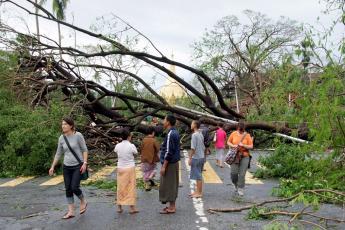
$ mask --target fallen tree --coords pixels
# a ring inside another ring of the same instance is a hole
[[[236,212],[240,212],[250,210],[255,215],[250,218],[262,218],[267,219],[271,218],[275,216],[286,216],[291,218],[286,222],[290,225],[296,222],[299,222],[310,225],[315,226],[321,229],[327,229],[330,222],[340,223],[345,223],[345,219],[334,218],[317,214],[317,211],[315,207],[315,202],[313,204],[304,197],[308,195],[312,195],[318,198],[323,201],[330,202],[338,204],[344,204],[345,200],[345,193],[338,191],[327,189],[317,189],[313,190],[305,190],[291,196],[287,198],[282,198],[270,200],[267,200],[257,203],[241,207],[231,208],[209,208],[208,211],[213,214],[219,212],[227,213]],[[303,202],[304,204],[302,208],[298,211],[287,211],[286,209],[282,210],[276,207],[273,207],[272,204],[283,203],[288,203],[290,207],[299,202]],[[303,217],[310,218],[306,220]],[[311,211],[307,209],[312,209]]]
[[[205,116],[198,113],[179,108],[170,104],[161,96],[135,71],[127,68],[119,62],[114,65],[109,64],[109,58],[130,57],[136,62],[149,67],[172,78],[182,86],[189,95],[193,95],[204,112],[214,116],[210,118],[204,118],[204,123],[214,126],[223,119],[230,119],[235,121],[245,119],[244,115],[235,112],[225,101],[218,87],[207,74],[197,69],[167,57],[152,44],[143,34],[132,27],[126,22],[125,25],[140,36],[148,40],[156,54],[134,50],[128,47],[119,40],[109,36],[88,30],[58,19],[48,11],[33,1],[27,0],[28,5],[22,5],[12,0],[2,0],[1,3],[15,6],[29,15],[36,16],[47,21],[56,22],[64,26],[96,40],[101,44],[91,51],[86,49],[60,46],[54,39],[41,34],[39,39],[29,33],[20,32],[15,27],[0,23],[0,31],[6,35],[1,38],[1,43],[17,54],[18,58],[18,68],[16,76],[12,79],[14,88],[18,93],[25,92],[25,97],[31,99],[31,106],[49,106],[49,97],[56,96],[57,92],[63,96],[62,100],[67,101],[72,108],[81,108],[90,121],[84,128],[91,141],[90,145],[102,149],[112,150],[114,141],[119,137],[123,128],[128,128],[133,131],[145,132],[146,126],[141,123],[148,115],[163,118],[166,112],[174,113],[182,125],[189,126],[192,120],[199,119]],[[139,83],[141,87],[150,93],[150,99],[124,92],[109,89],[100,83],[85,78],[80,68],[86,71],[91,71],[95,73],[111,73],[111,77],[116,74],[121,74]],[[249,130],[259,129],[274,133],[280,133],[286,135],[291,135],[293,129],[286,125],[270,124],[263,122],[246,123]],[[165,64],[174,65],[197,76],[203,90],[201,90],[164,66]],[[103,102],[107,98],[114,98],[123,101],[124,107],[110,107]],[[304,139],[308,138],[307,129],[297,132]],[[226,129],[230,131],[236,129],[236,124],[226,124]],[[162,127],[157,125],[156,130],[158,134],[162,132]],[[126,116],[121,112],[126,110]],[[61,54],[64,59],[59,59]],[[35,12],[34,8],[40,10]]]

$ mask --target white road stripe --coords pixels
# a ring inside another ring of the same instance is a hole
[[[209,223],[208,219],[205,213],[203,199],[201,198],[193,198],[193,205],[195,209],[195,213],[198,217],[198,219],[194,222],[198,225],[196,227],[200,230],[208,230],[208,228],[202,225],[206,223]],[[183,153],[185,157],[185,163],[188,174],[189,173],[191,169],[188,163],[188,153],[187,151],[183,151]],[[194,192],[195,185],[195,181],[189,180],[190,182],[190,187],[191,193]]]

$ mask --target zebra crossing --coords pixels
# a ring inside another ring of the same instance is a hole
[[[211,162],[207,161],[204,166],[205,170],[203,173],[203,179],[205,184],[223,184],[224,182],[210,163]],[[14,188],[20,185],[27,183],[32,182],[39,179],[42,180],[42,178],[31,176],[25,177],[19,177],[12,179],[3,181],[2,179],[0,182],[0,188]],[[90,178],[86,181],[83,181],[82,184],[86,184],[91,181],[103,180],[107,178],[116,171],[116,166],[106,166],[101,168],[95,172],[90,174]],[[51,177],[38,184],[38,186],[55,186],[63,183],[63,175],[56,175],[58,176]],[[247,172],[246,177],[246,184],[263,184],[262,181],[256,178],[249,172]],[[142,174],[141,169],[139,164],[136,168],[136,175],[137,179],[142,178]],[[182,176],[183,172],[182,166],[180,161],[180,170],[179,174],[180,184],[185,176]]]

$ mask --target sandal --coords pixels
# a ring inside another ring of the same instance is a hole
[[[202,198],[202,195],[194,195],[192,196],[190,197],[192,198]]]
[[[75,215],[68,215],[68,213],[67,213],[61,218],[65,220],[70,219],[75,217]]]
[[[86,212],[88,203],[86,203],[84,208],[80,210],[80,215],[84,214]]]
[[[133,210],[135,211],[130,211],[129,213],[131,214],[135,214],[140,212],[137,210]]]
[[[161,212],[160,210],[160,214],[173,214],[177,211],[176,210],[172,211],[168,209],[170,208],[167,208],[163,209]]]
[[[193,197],[195,195],[194,191],[193,193],[191,193],[190,192],[189,197]]]
[[[156,183],[151,179],[149,180],[151,187],[155,187],[156,185]]]

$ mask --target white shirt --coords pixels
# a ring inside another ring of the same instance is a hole
[[[138,154],[138,152],[134,144],[133,144],[127,140],[123,140],[123,141],[116,145],[114,151],[118,156],[118,163],[117,167],[120,168],[124,168],[135,167],[135,164],[134,155]]]

